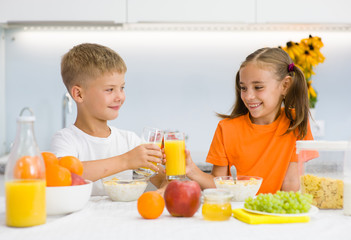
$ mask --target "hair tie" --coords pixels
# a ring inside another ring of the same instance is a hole
[[[288,72],[290,72],[294,71],[294,63],[292,63],[288,65]]]

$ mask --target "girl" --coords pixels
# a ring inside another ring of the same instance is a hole
[[[287,191],[299,189],[299,182],[295,144],[296,140],[313,140],[308,121],[309,110],[307,88],[306,81],[302,72],[293,62],[287,53],[279,48],[262,48],[249,55],[241,65],[236,75],[236,101],[230,115],[218,114],[223,119],[218,124],[206,161],[213,164],[212,174],[207,174],[201,171],[192,161],[189,151],[187,151],[187,176],[191,179],[196,181],[204,188],[215,187],[212,177],[229,175],[229,170],[232,165],[236,167],[238,175],[256,176],[263,177],[263,182],[258,193],[274,193],[279,190]]]

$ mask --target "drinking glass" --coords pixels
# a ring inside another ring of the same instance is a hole
[[[167,180],[182,179],[186,177],[185,158],[185,134],[182,132],[169,132],[164,134],[164,148],[166,156],[166,174]]]
[[[164,133],[163,131],[157,128],[149,127],[144,127],[142,134],[142,144],[151,143],[158,145],[161,149],[163,140]],[[143,176],[151,177],[155,175],[156,174],[155,171],[149,168],[144,167],[142,168],[138,168],[135,172],[140,175],[145,175]],[[152,164],[156,165],[158,164],[154,163]]]

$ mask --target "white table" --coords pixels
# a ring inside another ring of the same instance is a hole
[[[82,240],[95,239],[103,240],[112,239],[161,239],[165,240],[172,239],[193,239],[197,240],[208,239],[231,239],[236,240],[243,239],[247,240],[252,239],[265,239],[294,240],[298,239],[305,240],[315,239],[322,240],[342,240],[351,239],[351,217],[343,215],[342,210],[326,210],[320,211],[312,217],[310,223],[249,225],[232,218],[228,221],[220,222],[210,222],[202,219],[201,211],[201,207],[194,217],[190,218],[179,218],[171,217],[166,208],[161,217],[155,220],[146,220],[141,218],[137,211],[136,202],[112,202],[106,197],[92,197],[86,206],[80,211],[70,214],[64,216],[48,217],[46,224],[28,228],[10,228],[5,225],[5,202],[4,197],[0,197],[0,240],[6,240],[17,239],[21,240],[42,239],[58,239],[62,240],[71,239],[84,239]],[[233,203],[233,207],[240,207],[241,203]]]

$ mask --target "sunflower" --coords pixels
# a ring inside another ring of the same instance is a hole
[[[295,62],[296,59],[303,53],[304,49],[304,48],[299,45],[299,43],[294,42],[290,41],[288,42],[287,42],[285,47],[282,47],[283,50],[287,52],[293,61]]]
[[[316,67],[319,63],[324,63],[325,58],[320,50],[324,45],[321,38],[316,36],[309,35],[309,37],[301,40],[300,43],[290,41],[285,44],[287,45],[280,48],[287,52],[295,64],[301,69],[305,76],[306,82],[308,89],[308,94],[310,106],[312,108],[314,108],[317,101],[317,97],[318,93],[313,87],[311,78],[315,73],[312,68]]]

